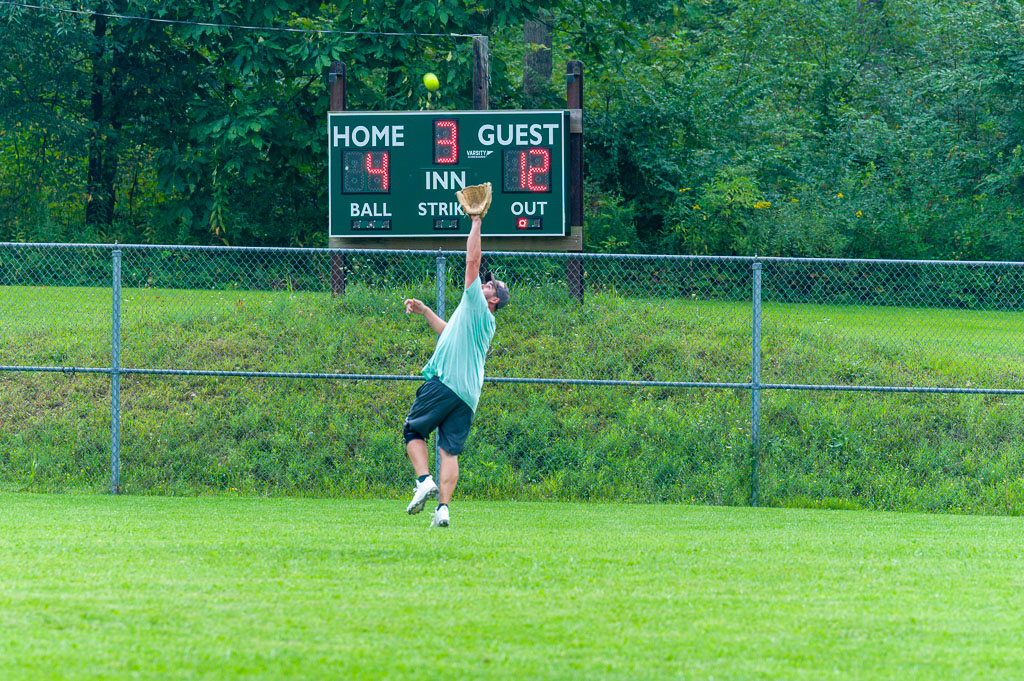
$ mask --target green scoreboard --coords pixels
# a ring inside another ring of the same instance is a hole
[[[426,237],[467,235],[471,222],[462,212],[454,192],[469,185],[492,182],[493,200],[483,225],[484,236],[562,236],[569,233],[567,169],[569,144],[569,111],[533,111],[330,112],[328,116],[329,166],[329,233],[331,237]]]

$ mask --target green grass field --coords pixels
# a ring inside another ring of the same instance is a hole
[[[426,529],[429,514],[407,517],[403,501],[144,497],[0,494],[0,676],[6,679],[417,679],[588,679],[855,680],[1018,679],[1024,676],[1024,560],[1019,519],[863,512],[658,505],[469,502],[453,505],[453,526],[446,531]]]

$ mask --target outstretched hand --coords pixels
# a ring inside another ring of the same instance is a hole
[[[414,299],[406,299],[404,302],[407,314],[418,314],[422,315],[429,309],[422,301],[412,298]]]
[[[446,322],[435,314],[431,308],[418,299],[412,298],[403,300],[407,314],[417,314],[422,315],[428,324],[436,333],[440,335],[446,327]]]

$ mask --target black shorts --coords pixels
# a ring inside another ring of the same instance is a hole
[[[456,456],[462,453],[469,432],[473,417],[473,411],[459,396],[435,377],[422,384],[417,391],[414,403],[404,423],[404,434],[406,443],[416,439],[425,440],[434,429],[438,429],[439,446],[448,454]]]

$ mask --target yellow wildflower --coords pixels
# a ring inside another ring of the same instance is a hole
[[[843,199],[843,195],[840,191],[837,195],[837,198],[841,199],[842,197]]]
[[[858,218],[862,217],[862,211],[858,210],[856,213],[856,215]]]

